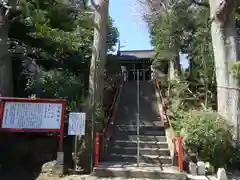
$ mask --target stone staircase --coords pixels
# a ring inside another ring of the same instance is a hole
[[[164,132],[163,128],[158,127],[154,126],[141,126],[140,129],[139,147],[140,161],[141,163],[145,163],[153,165],[166,165],[171,166],[171,162],[170,151],[169,151],[165,136],[151,135],[151,131],[159,129],[159,132]],[[107,157],[107,161],[122,162],[133,163],[137,163],[137,135],[128,135],[136,132],[137,126],[122,125],[117,127],[115,131],[119,133],[113,137],[111,144],[111,148],[109,148],[109,153]],[[148,135],[141,135],[145,133],[146,131]]]
[[[137,85],[135,81],[130,82],[126,82],[123,87],[120,103],[119,106],[114,124],[112,128],[112,133],[107,150],[98,168],[94,169],[93,175],[100,177],[125,177],[136,178],[169,179],[186,179],[185,174],[177,173],[177,169],[172,167],[172,160],[165,134],[164,122],[160,120],[160,115],[155,94],[154,87],[151,81],[140,81],[140,118],[139,135],[140,133],[139,142],[139,167],[137,167],[137,152],[138,148],[137,137],[137,122],[136,118],[137,108]]]

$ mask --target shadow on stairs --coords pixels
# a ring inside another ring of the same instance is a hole
[[[187,179],[187,174],[179,172],[177,168],[172,166],[172,160],[166,137],[164,124],[160,117],[159,109],[157,107],[157,98],[154,90],[152,81],[140,81],[140,88],[139,107],[140,111],[139,126],[139,139],[137,137],[137,120],[136,116],[137,102],[137,94],[136,81],[132,81],[124,84],[112,131],[111,137],[105,152],[102,156],[98,167],[92,172],[92,176],[101,178],[106,177],[138,178],[161,179],[170,179],[183,180]],[[137,166],[137,159],[138,149],[139,151],[139,166]]]

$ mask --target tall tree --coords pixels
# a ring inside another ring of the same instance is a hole
[[[92,56],[90,68],[89,81],[89,89],[90,97],[92,98],[96,97],[94,101],[99,105],[102,104],[103,100],[104,74],[104,68],[106,61],[107,45],[107,32],[108,16],[108,12],[109,0],[99,0],[97,1],[91,0],[91,3],[94,8],[95,12],[95,21],[94,38],[93,43]]]
[[[180,39],[183,33],[183,30],[179,22],[184,21],[187,13],[183,11],[184,7],[181,6],[186,6],[185,2],[179,2],[174,0],[170,1],[162,1],[160,2],[156,0],[152,1],[146,0],[147,5],[149,10],[147,14],[147,18],[152,34],[155,34],[152,39],[152,43],[155,45],[156,52],[156,56],[162,56],[162,52],[165,51],[166,57],[169,61],[169,80],[173,80],[181,74],[181,68],[179,55],[180,51]]]
[[[224,116],[235,126],[235,135],[240,133],[236,133],[238,130],[238,123],[240,119],[240,116],[238,107],[240,107],[240,95],[238,82],[231,71],[233,66],[239,59],[239,47],[237,39],[236,18],[235,13],[240,4],[240,1],[236,0],[183,0],[175,3],[180,4],[184,2],[188,4],[191,9],[196,9],[200,6],[210,8],[210,17],[209,17],[211,24],[211,35],[214,58],[215,69],[217,85],[217,104],[218,112]],[[161,6],[165,5],[170,2],[174,2],[174,0],[169,1],[165,0],[160,2],[156,0],[157,1],[151,1],[158,5],[157,10],[161,10]],[[192,60],[189,66],[193,65],[194,60]],[[176,8],[172,8],[172,11],[176,11]],[[180,25],[181,23],[179,20],[178,22]],[[207,30],[207,24],[205,28]],[[205,49],[204,47],[199,49]],[[156,47],[160,46],[158,44]]]
[[[8,50],[9,49],[8,34],[9,25],[8,16],[11,8],[16,6],[16,0],[1,0],[0,3],[0,51],[0,94],[4,96],[13,96],[13,88],[12,69],[12,62],[10,54]]]
[[[212,21],[211,27],[212,41],[213,48],[214,52],[216,79],[217,83],[218,108],[218,112],[228,118],[230,122],[234,125],[235,133],[235,139],[239,140],[238,125],[240,118],[239,110],[240,104],[240,93],[238,89],[239,86],[237,80],[231,72],[232,67],[239,59],[238,51],[239,45],[237,39],[237,32],[235,20],[235,13],[236,9],[240,4],[238,0],[209,0],[210,10],[210,17]]]

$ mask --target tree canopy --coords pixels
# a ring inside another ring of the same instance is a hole
[[[233,79],[239,77],[239,64],[236,60],[234,51],[238,43],[239,30],[240,26],[239,21],[238,7],[239,7],[238,1],[218,1],[213,1],[217,4],[209,4],[208,0],[199,1],[197,0],[180,0],[161,1],[155,0],[151,1],[145,0],[147,7],[144,17],[149,26],[151,42],[155,49],[155,54],[153,64],[158,71],[165,73],[166,77],[160,81],[162,89],[167,100],[168,112],[174,128],[179,135],[183,136],[188,147],[193,151],[197,151],[198,155],[217,166],[229,162],[229,157],[233,155],[232,151],[227,152],[226,148],[232,147],[229,143],[229,138],[216,138],[222,136],[217,134],[211,124],[213,122],[217,124],[219,119],[219,115],[224,117],[228,124],[233,125],[233,139],[237,139],[236,134],[237,130],[236,125],[237,114],[239,105],[238,97],[240,93],[238,84]],[[225,161],[215,161],[215,157],[219,157],[219,152],[226,152]],[[177,62],[176,57],[180,54],[186,55],[185,62]],[[212,151],[204,149],[204,147],[209,147],[210,140],[215,146]],[[208,138],[200,139],[207,136],[216,136],[215,140]],[[223,125],[220,128],[232,129],[227,125]],[[187,64],[187,67],[178,66],[178,63]],[[171,79],[172,70],[176,77]],[[222,148],[220,141],[226,143]],[[229,137],[228,132],[224,132],[226,137]],[[221,35],[216,33],[221,31]],[[234,35],[235,30],[238,34]]]
[[[15,10],[11,13],[10,20],[11,25],[9,31],[9,36],[13,58],[22,62],[20,66],[24,67],[20,73],[24,73],[26,86],[19,83],[17,88],[19,93],[23,88],[27,88],[27,93],[17,94],[22,96],[34,94],[38,97],[57,97],[66,98],[70,101],[81,101],[86,94],[88,85],[88,78],[89,68],[92,50],[93,34],[94,26],[93,11],[88,8],[77,8],[72,6],[68,1],[56,0],[52,1],[44,0],[20,0]],[[118,29],[114,27],[113,20],[109,16],[107,43],[108,51],[112,51],[118,39]],[[30,70],[34,72],[25,72]],[[16,78],[18,79],[19,73]]]

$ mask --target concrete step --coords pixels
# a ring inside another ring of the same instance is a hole
[[[142,141],[151,141],[162,142],[166,142],[167,140],[165,136],[145,136],[141,135],[139,137],[141,142]],[[122,134],[118,136],[114,136],[113,139],[116,140],[126,140],[137,141],[137,135],[130,135],[126,134]]]
[[[140,128],[139,134],[142,136],[164,136],[166,135],[164,130],[157,131],[145,130],[141,130]],[[135,135],[137,134],[137,130],[136,129],[134,130],[129,131],[131,130],[120,131],[115,129],[113,130],[115,131],[113,135],[114,136],[119,137],[120,135],[120,137],[124,135]]]
[[[140,141],[139,143],[139,147],[142,148],[154,148],[163,149],[161,148],[165,149],[169,147],[168,146],[167,142],[163,142],[147,141]],[[114,148],[121,147],[125,148],[126,147],[130,147],[137,148],[137,141],[133,141],[121,140],[115,140],[111,142],[112,146],[110,147]]]
[[[165,148],[167,149],[150,148],[141,148],[139,149],[140,153],[140,154],[145,155],[151,155],[166,156],[170,156],[170,152],[169,149]],[[115,147],[111,149],[109,153],[123,154],[134,155],[138,154],[137,153],[137,148],[133,148],[129,147],[123,148],[122,147],[118,148]]]
[[[160,116],[159,114],[158,120],[147,121],[149,120],[146,120],[150,118],[148,117],[140,117],[139,125],[142,126],[164,126],[164,122],[162,120],[161,122]],[[116,125],[135,125],[135,126],[137,125],[137,121],[136,118],[134,119],[130,119],[128,122],[124,121],[118,121]]]
[[[83,179],[86,180],[151,180],[147,178],[132,178],[118,177],[107,177],[103,178],[105,177],[100,178],[95,176],[89,176]],[[166,180],[168,180],[167,178]]]
[[[140,155],[139,158],[140,162],[151,164],[160,164],[158,165],[167,164],[172,164],[172,158],[169,156],[164,156],[148,155]],[[112,162],[121,162],[119,161],[126,162],[137,162],[137,156],[121,154],[110,154],[105,158]]]
[[[152,126],[140,125],[139,127],[139,131],[165,131],[165,130],[164,126]],[[115,126],[116,130],[121,131],[136,131],[137,129],[137,125],[117,125]]]
[[[93,173],[90,175],[100,178],[109,177],[107,178],[116,177],[128,178],[151,179],[161,179],[182,180],[186,180],[187,178],[187,174],[178,172],[177,168],[171,167],[159,166],[155,166],[144,163],[140,163],[138,168],[136,164],[132,163],[128,163],[118,162],[114,163],[110,162],[99,163],[99,167],[95,168],[94,169]]]

